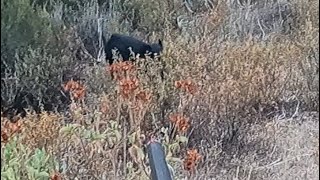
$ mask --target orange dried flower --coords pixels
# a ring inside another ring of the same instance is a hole
[[[134,91],[138,88],[139,84],[139,83],[138,79],[134,78],[124,78],[120,80],[120,93],[123,97],[127,98],[131,95],[132,95]]]
[[[13,136],[14,134],[22,132],[21,131],[21,121],[12,122],[8,121],[5,121],[4,124],[4,126],[1,132],[1,142],[6,143],[8,142],[9,138]]]
[[[55,172],[52,176],[51,174],[50,180],[61,180],[62,179],[60,173]]]
[[[193,95],[197,92],[197,88],[195,84],[190,80],[178,80],[180,81],[175,81],[175,87],[178,89],[180,89],[189,93]]]
[[[109,70],[113,77],[115,75],[117,80],[119,80],[124,77],[122,76],[125,75],[127,73],[133,72],[135,69],[135,67],[132,62],[128,61],[122,61],[114,63],[106,68],[108,69],[106,70]]]
[[[187,131],[189,128],[190,127],[189,120],[188,118],[183,116],[184,115],[178,114],[173,114],[175,115],[170,115],[169,118],[172,123],[178,128],[178,131],[182,133]]]
[[[74,81],[75,80],[71,80],[67,82],[63,87],[64,91],[69,92],[70,92],[73,98],[77,100],[80,99],[84,98],[86,92],[86,88],[78,82]]]
[[[128,61],[124,61],[126,62],[122,62],[121,65],[122,71],[129,72],[129,71],[133,71],[135,68],[133,64],[131,63],[133,62]]]
[[[64,90],[66,91],[75,90],[73,89],[78,89],[79,88],[79,84],[75,81],[73,80],[71,80],[67,82],[64,86]]]
[[[109,72],[115,74],[120,72],[120,67],[118,63],[113,63],[112,65],[108,66],[107,65],[107,70],[111,71]]]
[[[21,131],[21,121],[18,121],[14,123],[9,123],[9,129],[11,130],[12,134],[16,133],[20,133]]]
[[[9,137],[8,133],[4,130],[2,130],[1,133],[1,142],[6,143],[8,142],[9,138]]]
[[[149,102],[151,98],[151,93],[149,93],[143,90],[139,91],[136,95],[136,99],[141,101],[144,102]]]
[[[192,149],[187,151],[187,156],[184,161],[184,168],[185,170],[193,172],[195,170],[196,166],[197,165],[199,160],[201,159],[201,155],[198,153],[196,149]]]

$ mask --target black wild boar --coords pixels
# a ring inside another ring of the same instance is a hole
[[[148,44],[133,37],[128,36],[119,34],[112,34],[109,40],[107,42],[104,36],[102,36],[102,39],[104,44],[106,56],[106,60],[108,61],[110,65],[113,63],[114,59],[112,51],[113,49],[117,49],[117,50],[120,56],[121,54],[123,61],[127,61],[131,55],[131,50],[130,52],[129,47],[136,56],[138,53],[140,58],[145,58],[145,54],[149,54],[150,58],[154,58],[156,54],[158,55],[162,52],[163,48],[163,46],[161,40],[158,41],[158,43],[150,44]]]

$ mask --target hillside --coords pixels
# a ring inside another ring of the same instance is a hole
[[[174,170],[174,179],[319,179],[319,0],[267,0],[263,1],[251,0],[204,0],[169,1],[153,0],[74,1],[70,0],[1,0],[1,178],[11,179],[149,179],[150,172],[145,146],[147,141],[153,137],[159,139],[165,148],[167,162]],[[120,62],[109,65],[105,60],[101,35],[109,39],[112,33],[126,34],[149,43],[163,42],[163,51],[160,58],[139,59],[135,62]]]

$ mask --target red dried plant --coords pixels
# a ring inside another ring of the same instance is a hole
[[[150,102],[151,98],[151,93],[144,90],[141,90],[135,95],[137,100],[142,102],[145,103]]]
[[[120,80],[123,78],[124,78],[125,74],[127,74],[133,72],[135,69],[135,67],[132,62],[128,61],[122,61],[114,63],[113,64],[107,67],[107,69],[114,78],[115,76],[115,79]]]
[[[55,172],[50,176],[50,180],[61,180],[62,179],[60,173],[56,172]]]
[[[7,131],[5,130],[1,130],[1,142],[6,144],[7,143],[9,139],[9,135]]]
[[[189,118],[182,116],[184,115],[178,114],[174,114],[169,116],[170,121],[177,127],[178,131],[178,132],[182,133],[186,132],[189,128],[190,127]]]
[[[120,93],[122,97],[127,98],[128,98],[133,95],[135,90],[139,87],[139,82],[137,78],[134,78],[130,77],[128,78],[123,78],[121,79],[119,84],[120,86]]]
[[[72,80],[68,81],[64,86],[63,85],[64,91],[69,92],[70,92],[71,96],[75,99],[77,100],[82,99],[84,98],[86,91],[86,90],[85,86],[80,84],[79,82]]]
[[[199,160],[201,159],[201,155],[198,153],[196,149],[189,149],[191,150],[187,150],[187,156],[184,161],[183,163],[184,165],[184,169],[191,172],[194,172]]]
[[[12,122],[6,121],[5,120],[4,126],[1,131],[1,142],[6,143],[8,142],[9,138],[13,136],[13,135],[21,132],[21,121]]]
[[[175,82],[175,87],[178,89],[180,89],[189,93],[193,95],[197,92],[197,86],[190,80],[180,80]]]

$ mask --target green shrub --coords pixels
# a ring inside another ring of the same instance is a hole
[[[1,67],[2,76],[5,70],[10,71],[14,71],[14,59],[16,53],[21,54],[25,53],[28,47],[37,48],[35,47],[40,47],[47,42],[48,37],[52,34],[52,31],[49,18],[49,14],[45,10],[34,7],[30,4],[30,0],[18,0],[14,1],[4,0],[1,3]]]
[[[29,179],[48,179],[52,173],[56,171],[58,167],[58,164],[51,155],[48,154],[45,149],[38,149],[32,150],[26,147],[19,142],[19,138],[15,137],[8,142],[5,146],[1,155],[2,162],[1,173],[1,177],[5,179],[12,180],[16,180],[28,178]]]

